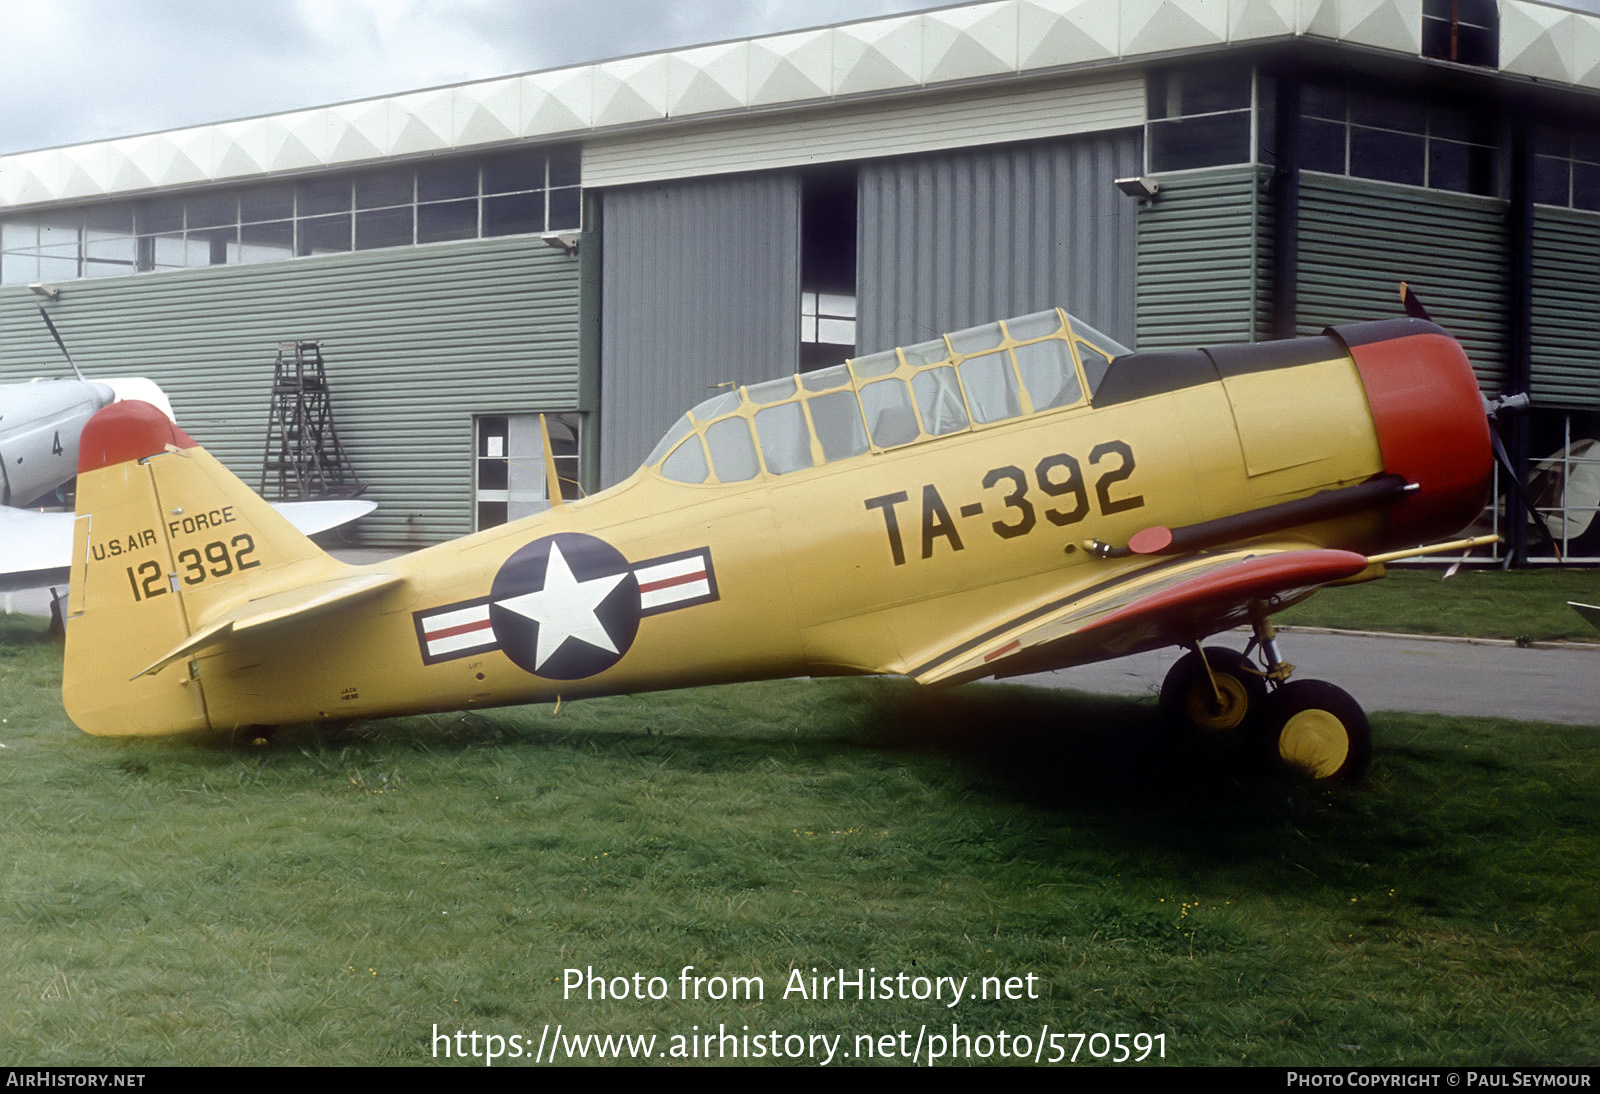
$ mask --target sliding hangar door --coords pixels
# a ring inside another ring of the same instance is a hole
[[[812,363],[814,293],[841,303],[843,329],[853,336],[830,363],[1008,316],[1062,305],[1120,341],[1133,340],[1137,205],[1116,190],[1114,179],[1139,172],[1142,154],[1138,130],[1123,130],[1077,137],[830,166],[618,187],[601,192],[601,485],[610,485],[632,473],[679,414],[725,385],[753,383],[801,370],[803,358]],[[842,177],[854,201],[817,200],[838,190]]]

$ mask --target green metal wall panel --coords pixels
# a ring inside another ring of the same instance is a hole
[[[474,414],[581,409],[578,354],[579,261],[525,236],[244,265],[60,283],[61,299],[47,308],[78,364],[89,377],[144,375],[164,387],[184,428],[252,486],[259,486],[277,343],[292,339],[322,340],[338,435],[379,510],[361,524],[361,542],[394,546],[433,542],[471,531]],[[36,312],[40,300],[23,287],[0,288],[0,383],[71,373]]]
[[[1540,207],[1535,212],[1534,229],[1532,367],[1532,393],[1537,406],[1600,409],[1600,214]]]
[[[1261,185],[1261,173],[1251,166],[1159,176],[1160,189],[1155,201],[1140,207],[1138,228],[1136,348],[1142,351],[1185,348],[1254,340],[1265,336],[1263,271],[1269,261],[1270,229],[1257,198]]]
[[[1500,200],[1307,173],[1300,182],[1299,333],[1315,334],[1328,325],[1400,316],[1399,283],[1408,281],[1437,321],[1461,339],[1486,393],[1501,390],[1508,372],[1506,334],[1508,323],[1506,208]]]

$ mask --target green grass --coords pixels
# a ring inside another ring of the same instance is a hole
[[[1388,715],[1377,718],[1378,760],[1363,787],[1335,792],[1258,775],[1167,747],[1149,704],[988,685],[930,694],[892,680],[780,682],[503,711],[282,732],[271,746],[190,740],[117,741],[84,737],[59,713],[59,646],[30,637],[38,621],[0,621],[0,932],[0,1058],[17,1065],[429,1063],[432,1028],[535,1038],[546,1021],[574,1032],[685,1034],[695,1028],[846,1035],[929,1031],[1162,1033],[1169,1064],[1592,1064],[1600,1054],[1600,928],[1594,916],[1594,878],[1600,875],[1600,734],[1589,728]],[[790,969],[1038,978],[1040,998],[961,1003],[782,999]],[[674,997],[662,1002],[562,1000],[563,970],[590,967],[607,975],[663,975]],[[764,980],[764,1001],[678,1000],[680,968]]]
[[[1325,590],[1274,618],[1284,624],[1392,632],[1543,641],[1570,640],[1600,643],[1600,634],[1567,605],[1569,601],[1600,604],[1600,569],[1568,567],[1506,572],[1498,569],[1464,570],[1443,581],[1441,568],[1392,568],[1383,580]]]

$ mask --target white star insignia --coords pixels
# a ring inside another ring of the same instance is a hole
[[[626,577],[627,573],[617,573],[581,581],[575,578],[557,544],[551,543],[543,589],[500,601],[498,605],[536,622],[538,629],[535,669],[540,669],[570,637],[614,654],[620,652],[597,615],[597,608]]]

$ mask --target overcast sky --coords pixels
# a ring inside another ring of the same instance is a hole
[[[939,6],[948,0],[0,0],[0,154],[168,129],[634,54]]]
[[[949,0],[0,0],[0,154],[162,130],[640,53],[946,5]],[[1600,0],[1553,0],[1562,6],[1600,13]]]

